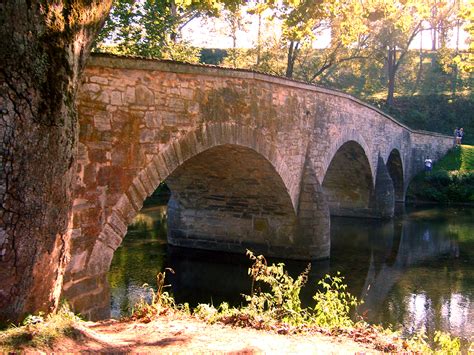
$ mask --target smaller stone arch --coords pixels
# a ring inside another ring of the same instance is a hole
[[[372,180],[375,184],[375,180],[376,168],[377,160],[373,156],[372,151],[367,143],[365,139],[357,130],[353,129],[348,130],[343,128],[341,132],[342,134],[335,140],[330,140],[331,144],[325,155],[325,158],[322,163],[322,169],[319,171],[318,176],[319,181],[323,181],[329,167],[329,166],[338,150],[346,143],[352,141],[356,142],[363,150],[368,160],[372,175]]]
[[[404,202],[405,198],[405,190],[404,167],[402,155],[400,153],[399,149],[394,148],[390,152],[386,160],[386,165],[390,176],[392,180],[394,189],[395,197],[395,202]]]
[[[373,170],[363,147],[357,141],[351,140],[344,143],[335,153],[326,171],[322,184],[322,188],[328,202],[331,215],[362,217],[371,215],[371,204],[374,188]]]

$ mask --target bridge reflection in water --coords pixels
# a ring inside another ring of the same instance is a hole
[[[359,310],[370,322],[401,327],[407,333],[424,328],[429,334],[439,329],[467,338],[473,335],[474,283],[474,217],[474,209],[413,209],[388,222],[364,219],[346,218],[332,218],[331,237],[332,243],[330,260],[313,262],[309,282],[302,295],[305,303],[310,306],[317,282],[327,273],[341,271],[349,285],[349,291],[365,301]],[[222,300],[237,305],[243,301],[240,293],[250,293],[250,282],[247,272],[250,262],[242,255],[186,249],[167,246],[165,229],[166,209],[154,208],[143,210],[132,225],[121,247],[116,251],[108,277],[111,285],[111,296],[112,316],[118,317],[143,295],[142,284],[146,282],[153,285],[156,273],[170,266],[176,273],[168,278],[173,294],[178,302],[188,302],[192,305],[202,302],[218,305]],[[292,260],[270,259],[285,262],[290,273],[295,276],[306,267],[306,263]]]

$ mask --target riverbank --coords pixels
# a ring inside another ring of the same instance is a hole
[[[414,178],[407,192],[407,200],[413,203],[430,203],[456,205],[474,205],[474,146],[470,145],[461,145],[453,148],[445,157],[434,163],[433,170],[429,172],[425,172],[421,173]]]

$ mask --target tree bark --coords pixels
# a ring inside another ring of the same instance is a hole
[[[393,104],[395,87],[396,65],[396,48],[391,46],[388,50],[387,57],[387,66],[388,84],[388,88],[386,102],[387,106],[392,106]]]
[[[287,64],[285,76],[288,78],[292,78],[293,77],[294,65],[298,54],[299,46],[300,43],[296,41],[291,40],[289,44],[287,59]]]
[[[419,84],[421,80],[423,69],[423,30],[421,30],[420,33],[420,38],[419,57],[419,63],[416,78],[415,83],[412,90],[412,95],[414,95],[418,89]]]
[[[67,231],[71,216],[71,187],[74,174],[78,135],[78,123],[75,100],[82,70],[88,57],[91,44],[107,16],[112,1],[88,0],[55,1],[39,0],[18,0],[0,2],[0,232],[0,321],[18,321],[24,314],[40,311],[53,311],[57,306],[61,290],[63,273],[68,259],[69,240]]]

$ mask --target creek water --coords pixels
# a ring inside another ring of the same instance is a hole
[[[351,293],[365,302],[356,311],[369,322],[400,329],[406,334],[424,329],[429,335],[438,329],[466,339],[472,338],[474,334],[474,208],[406,208],[401,210],[392,221],[382,221],[335,217],[331,219],[331,256],[329,260],[312,262],[309,280],[302,293],[302,299],[307,306],[311,306],[318,281],[326,274],[342,273]],[[175,273],[167,272],[168,289],[179,303],[187,302],[192,306],[202,303],[212,303],[216,306],[225,300],[233,306],[243,303],[242,293],[249,294],[251,285],[247,270],[252,263],[243,255],[193,250],[173,247],[166,244],[166,206],[145,207],[129,227],[129,231],[114,256],[108,276],[111,289],[111,309],[113,318],[126,315],[134,304],[147,293],[142,286],[146,282],[154,287],[157,273],[171,267]],[[308,263],[294,260],[269,259],[270,262],[284,262],[290,274],[295,277],[305,269]]]

